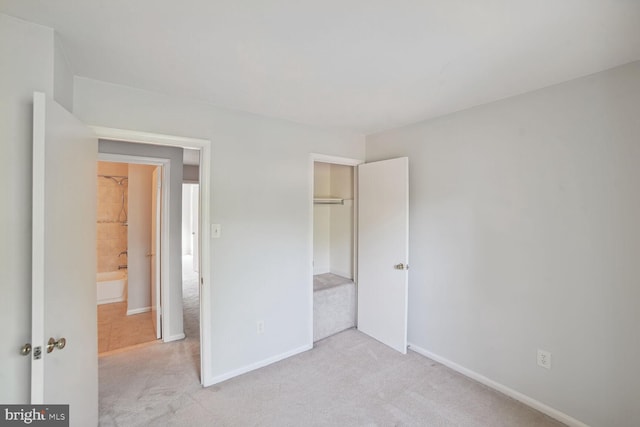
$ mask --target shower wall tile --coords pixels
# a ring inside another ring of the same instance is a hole
[[[97,190],[98,201],[97,206],[97,240],[96,251],[98,272],[116,271],[119,265],[126,264],[127,260],[126,256],[119,256],[120,253],[127,250],[127,227],[122,224],[125,220],[128,207],[128,180],[122,181],[122,186],[112,179],[102,177],[98,177]],[[98,162],[98,174],[124,177],[128,176],[128,165],[120,163]],[[124,212],[123,209],[123,192],[124,194]]]

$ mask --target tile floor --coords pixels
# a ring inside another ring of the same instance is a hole
[[[121,302],[119,303],[103,304],[98,306],[98,353],[101,354],[145,343],[156,341],[151,314],[151,312],[126,316],[127,302]]]

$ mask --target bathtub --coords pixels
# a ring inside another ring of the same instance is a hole
[[[118,271],[97,273],[97,305],[125,301],[125,294],[127,286],[127,270],[120,270]]]

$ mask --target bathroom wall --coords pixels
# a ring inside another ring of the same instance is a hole
[[[118,266],[128,264],[126,255],[119,256],[120,253],[127,250],[127,227],[123,225],[126,221],[126,213],[128,209],[128,179],[120,185],[110,178],[98,177],[97,186],[97,271],[102,272],[118,270]],[[128,165],[124,163],[98,162],[98,175],[128,176]],[[124,190],[124,212],[122,209],[123,205],[122,196]]]
[[[152,202],[151,198],[152,190],[152,175],[156,166],[139,164],[129,164],[129,186],[128,191],[131,196],[128,206],[129,207],[128,216],[129,221],[128,232],[128,300],[127,314],[135,314],[150,310],[151,300],[150,294],[151,278],[150,258],[146,255],[151,252],[151,228]]]

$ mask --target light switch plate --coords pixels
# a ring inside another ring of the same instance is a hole
[[[221,225],[219,224],[211,224],[211,238],[220,238],[221,232]]]

